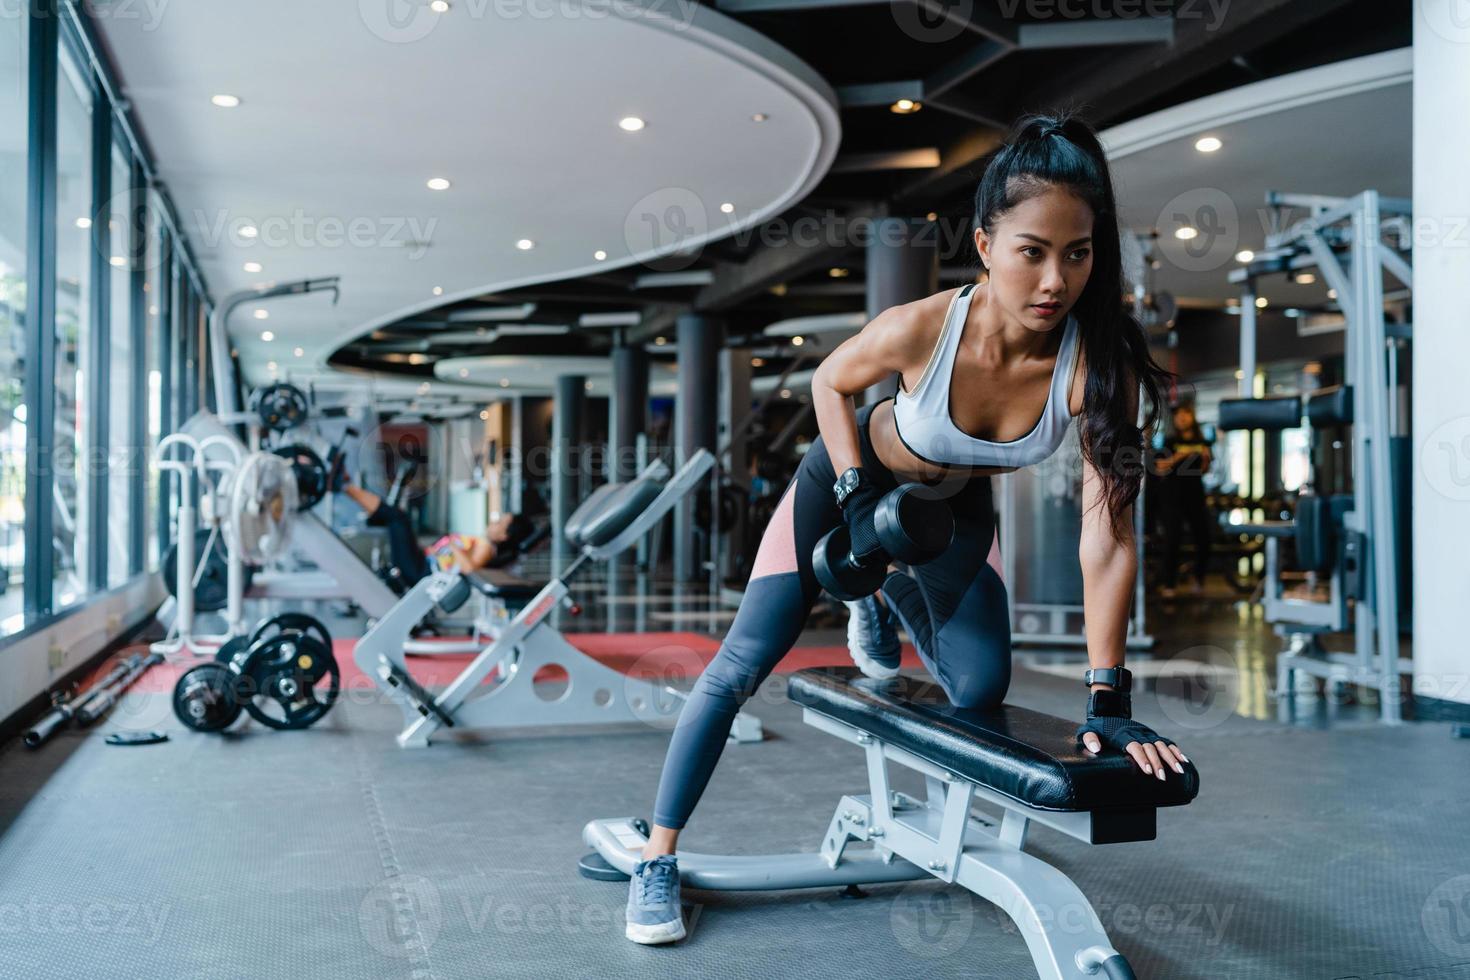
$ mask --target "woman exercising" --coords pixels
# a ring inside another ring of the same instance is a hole
[[[855,556],[883,560],[872,519],[879,499],[902,482],[920,481],[942,488],[953,510],[956,531],[950,547],[936,560],[888,574],[880,594],[912,639],[924,665],[956,707],[989,708],[1002,704],[1010,681],[1010,635],[988,477],[1045,460],[1057,449],[1074,417],[1079,417],[1084,506],[1080,550],[1089,663],[1087,721],[1077,732],[1087,751],[1122,750],[1148,775],[1183,774],[1179,750],[1130,717],[1129,674],[1121,667],[1136,567],[1131,512],[1144,468],[1142,432],[1136,422],[1140,386],[1149,408],[1145,428],[1159,415],[1162,371],[1150,358],[1141,326],[1123,311],[1118,227],[1110,175],[1097,135],[1082,119],[1067,114],[1024,116],[988,167],[975,194],[975,245],[988,280],[886,310],[822,361],[811,385],[821,435],[805,455],[763,535],[742,603],[717,655],[696,682],[673,733],[654,808],[652,832],[631,882],[625,935],[642,944],[682,939],[676,841],[713,771],[739,708],[795,644],[820,589],[811,562],[819,537],[845,522]],[[856,659],[864,673],[890,677],[898,668],[898,643],[876,597],[855,603],[861,627],[849,632]],[[854,412],[850,398],[898,373],[900,394]]]

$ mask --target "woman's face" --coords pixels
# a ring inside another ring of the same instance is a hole
[[[1175,426],[1177,430],[1187,430],[1193,428],[1195,421],[1195,416],[1191,408],[1187,407],[1181,407],[1175,409],[1173,417]]]
[[[988,271],[991,302],[998,304],[1004,316],[1030,329],[1046,333],[1063,321],[1080,296],[1089,277],[1093,261],[1093,211],[1087,203],[1061,187],[1049,186],[1045,191],[1017,205],[994,223],[994,235],[987,235],[982,228],[975,231],[975,245]]]

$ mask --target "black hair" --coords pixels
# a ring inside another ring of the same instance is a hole
[[[1104,150],[1093,128],[1072,110],[1022,115],[982,175],[974,197],[976,226],[993,236],[995,224],[1017,205],[1058,186],[1090,205],[1094,215],[1092,272],[1073,308],[1087,365],[1080,433],[1082,458],[1098,470],[1115,537],[1122,541],[1133,529],[1120,519],[1137,498],[1145,465],[1143,432],[1153,427],[1162,412],[1162,390],[1172,375],[1151,358],[1144,329],[1124,307],[1124,287],[1117,213],[1111,177]],[[1141,385],[1144,420],[1141,428],[1130,408],[1132,382]]]
[[[506,529],[507,541],[519,551],[520,546],[536,532],[536,525],[528,518],[518,513],[511,516]]]

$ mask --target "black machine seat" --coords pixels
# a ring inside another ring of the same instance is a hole
[[[992,712],[955,708],[934,681],[904,676],[882,681],[864,677],[855,667],[805,669],[792,675],[788,691],[793,702],[866,732],[883,741],[1018,802],[1040,810],[1089,812],[1112,809],[1129,810],[1187,804],[1199,793],[1199,777],[1194,767],[1186,763],[1183,777],[1171,771],[1165,781],[1142,774],[1127,756],[1109,750],[1090,758],[1074,737],[1079,723],[1007,704]]]
[[[644,476],[625,483],[603,485],[568,519],[565,535],[566,540],[575,547],[599,547],[611,541],[642,514],[663,490],[664,482]]]
[[[481,568],[470,573],[464,577],[475,590],[486,596],[503,600],[507,602],[527,601],[535,596],[547,583],[527,580],[501,569],[493,568]]]

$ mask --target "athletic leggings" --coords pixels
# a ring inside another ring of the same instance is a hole
[[[697,680],[675,728],[659,784],[653,822],[666,828],[682,828],[699,800],[723,750],[737,712],[797,641],[820,589],[810,562],[818,538],[843,522],[832,489],[836,476],[821,438],[811,446],[782,497],[761,540],[743,600],[715,658]],[[993,707],[1002,703],[1010,681],[1010,632],[1005,587],[1001,576],[989,478],[982,476],[944,483],[955,516],[956,532],[950,548],[936,560],[888,576],[881,591],[915,645],[920,659],[956,707]],[[880,491],[892,490],[900,481],[875,457],[868,430],[872,405],[857,412],[863,472]]]

